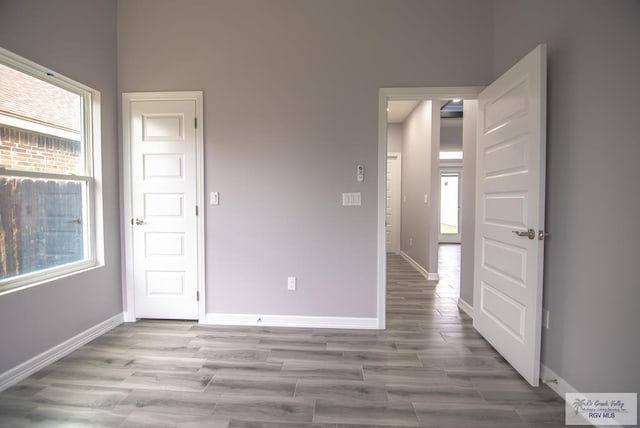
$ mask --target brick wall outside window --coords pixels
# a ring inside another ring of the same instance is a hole
[[[70,173],[77,173],[81,164],[81,146],[80,142],[37,133],[30,131],[12,127],[0,125],[0,166],[8,169],[27,170],[31,171],[63,174]]]

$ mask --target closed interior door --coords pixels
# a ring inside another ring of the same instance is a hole
[[[546,91],[546,47],[540,45],[481,93],[479,97],[478,122],[476,226],[475,247],[474,326],[528,382],[535,386],[539,384],[544,239]]]
[[[131,195],[133,262],[135,298],[135,317],[140,318],[198,319],[197,292],[198,288],[197,269],[196,154],[196,105],[194,100],[132,101],[130,109],[131,173]]]
[[[387,157],[386,210],[385,232],[386,234],[386,252],[400,253],[400,239],[401,197],[401,153],[389,153]]]

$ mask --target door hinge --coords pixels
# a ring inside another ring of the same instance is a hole
[[[196,294],[196,301],[200,302],[199,301],[199,291],[197,291]]]
[[[199,208],[197,204],[195,207],[195,215],[198,216],[199,214]]]
[[[195,118],[194,119],[194,128],[197,128],[198,126],[198,121],[197,117]]]

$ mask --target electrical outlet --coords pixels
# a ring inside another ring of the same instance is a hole
[[[409,246],[411,247],[413,244],[413,238],[409,238]]]
[[[296,289],[296,277],[295,277],[291,276],[293,277],[288,277],[287,286],[288,286],[288,290],[293,291],[297,290]]]
[[[543,326],[545,329],[549,329],[549,310],[545,309],[543,309]]]

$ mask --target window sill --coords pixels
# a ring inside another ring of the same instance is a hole
[[[79,274],[85,273],[104,266],[105,265],[94,260],[88,261],[83,261],[61,266],[44,271],[40,271],[36,273],[22,275],[13,279],[6,280],[0,286],[0,297],[9,294],[25,290],[34,287],[44,285],[51,284],[63,279]]]

